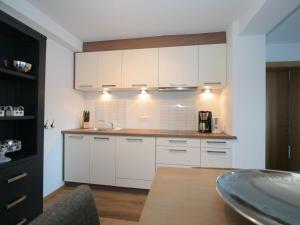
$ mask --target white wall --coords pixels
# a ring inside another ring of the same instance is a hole
[[[231,116],[224,117],[226,131],[237,136],[237,140],[234,145],[233,154],[233,166],[237,168],[265,168],[265,132],[266,84],[266,79],[265,50],[266,46],[265,41],[265,35],[260,35],[242,36],[237,33],[238,25],[236,22],[228,31],[228,43],[229,55],[228,64],[229,68],[228,81],[228,90],[222,93],[223,100],[226,111],[231,111]]]
[[[52,129],[45,130],[44,137],[44,197],[58,188],[63,185],[62,174],[63,176],[63,147],[61,130],[79,127],[80,123],[81,113],[84,107],[84,103],[83,94],[72,89],[73,85],[73,78],[74,56],[73,52],[54,41],[50,39],[47,40],[46,65],[46,76],[45,99],[45,121],[49,120],[51,123],[54,119],[56,127]]]
[[[266,59],[267,62],[275,62],[294,61],[300,61],[300,43],[283,43],[281,44],[267,44],[267,48]]]

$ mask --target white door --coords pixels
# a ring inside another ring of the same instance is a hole
[[[98,88],[99,79],[98,78],[98,69],[99,53],[95,52],[88,52],[84,53],[76,53],[75,60],[75,88],[81,90],[94,90]]]
[[[227,61],[226,44],[213,44],[211,45],[200,45],[199,48],[199,86],[218,86],[223,87],[221,86],[226,86],[226,68]]]
[[[64,158],[64,180],[67,181],[85,183],[89,183],[90,179],[89,171],[90,151],[89,152],[90,146],[90,141],[89,136],[84,135],[72,134],[67,134],[65,135]]]
[[[158,87],[158,48],[149,48],[149,49],[145,49],[127,50],[123,51],[122,78],[122,88],[131,88],[154,87]]]
[[[90,147],[90,183],[94,184],[107,185],[115,185],[115,137],[107,136],[91,136]]]
[[[116,174],[117,178],[152,181],[155,171],[155,138],[145,137],[116,137]]]
[[[102,88],[121,88],[121,77],[122,57],[122,51],[102,51],[104,52],[99,52],[99,87]]]
[[[182,46],[178,47],[171,47],[159,48],[159,86],[162,87],[194,87],[198,86],[198,46]]]

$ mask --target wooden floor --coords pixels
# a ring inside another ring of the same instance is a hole
[[[95,200],[98,213],[101,219],[101,225],[137,225],[137,221],[139,220],[148,192],[145,190],[116,188],[99,186],[91,186],[93,196]],[[44,210],[45,210],[61,198],[66,195],[74,189],[78,185],[69,183],[64,187],[60,189],[49,197],[44,201]]]

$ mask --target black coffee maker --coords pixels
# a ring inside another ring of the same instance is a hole
[[[208,133],[212,132],[212,112],[210,111],[199,111],[199,118],[198,131],[202,133]]]

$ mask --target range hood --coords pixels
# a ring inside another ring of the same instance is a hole
[[[190,92],[195,91],[199,88],[195,87],[160,87],[157,89],[161,92]]]

